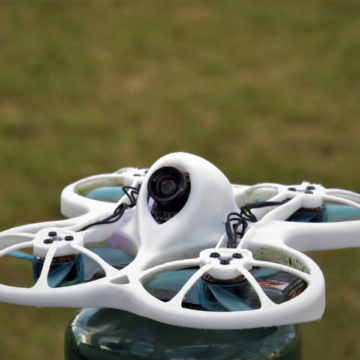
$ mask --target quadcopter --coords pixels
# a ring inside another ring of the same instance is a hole
[[[92,176],[73,183],[64,189],[61,196],[61,211],[69,219],[24,225],[0,232],[0,257],[9,256],[32,263],[34,285],[28,288],[0,285],[0,302],[41,307],[110,308],[125,310],[166,324],[203,329],[240,329],[266,327],[306,322],[320,319],[325,311],[325,281],[321,269],[303,252],[360,246],[360,195],[349,191],[325,188],[321,185],[308,183],[287,186],[273,183],[265,183],[252,186],[231,184],[221,171],[205,159],[186,153],[172,153],[161,158],[148,169],[122,168],[114,173]],[[29,248],[31,253],[21,251]]]

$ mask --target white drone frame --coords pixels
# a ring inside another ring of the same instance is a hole
[[[0,235],[0,257],[19,249],[32,247],[35,255],[46,259],[38,282],[31,289],[0,285],[0,301],[4,302],[41,307],[99,307],[121,309],[168,324],[188,327],[210,329],[235,329],[265,327],[313,321],[321,318],[325,309],[325,282],[322,272],[315,262],[301,252],[305,251],[335,249],[360,246],[360,221],[332,223],[297,223],[284,221],[300,208],[318,208],[325,201],[344,204],[360,209],[360,195],[345,190],[329,189],[313,184],[311,193],[306,192],[309,183],[291,186],[297,191],[290,191],[288,186],[267,183],[253,186],[232,185],[220,170],[202,158],[184,153],[174,153],[159,159],[148,171],[131,168],[124,168],[113,174],[92,176],[67,186],[63,191],[61,201],[62,213],[71,219],[26,225],[4,231]],[[182,307],[185,295],[201,276],[208,273],[219,279],[227,279],[242,275],[249,281],[257,294],[261,303],[260,309],[235,312],[214,312],[194,310]],[[185,206],[175,217],[163,224],[158,224],[151,215],[148,204],[149,199],[147,183],[153,172],[164,166],[172,166],[191,175],[191,191]],[[47,278],[53,257],[82,252],[103,267],[105,277],[95,281],[67,287],[49,288]],[[249,270],[254,266],[270,268],[284,271],[297,276],[307,282],[308,286],[304,292],[290,301],[277,305],[268,298]],[[113,224],[95,226],[80,232],[76,231],[87,225],[111,215],[118,205],[129,201],[125,195],[115,204],[92,200],[79,195],[88,189],[112,185],[141,187],[136,207],[127,210],[119,221]],[[227,237],[224,233],[224,223],[228,214],[232,212],[240,212],[238,207],[262,197],[274,201],[291,200],[280,206],[252,210],[259,221],[251,224],[236,249],[227,248]],[[195,266],[200,268],[170,301],[164,302],[151,295],[143,286],[146,281],[158,273]],[[128,239],[124,249],[136,256],[133,262],[121,270],[117,270],[88,249],[84,245],[107,240],[114,232]],[[226,267],[209,255],[214,251],[218,252],[221,258],[229,258],[234,253],[241,253],[243,257],[232,261]],[[51,244],[43,244],[49,231],[56,231],[60,239],[72,234],[74,241],[55,241]]]

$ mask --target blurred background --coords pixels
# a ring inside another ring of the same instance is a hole
[[[160,157],[173,151],[185,151],[204,157],[221,169],[233,183],[250,184],[267,181],[295,185],[305,180],[333,188],[342,188],[360,192],[359,148],[360,132],[360,24],[359,19],[360,3],[352,1],[262,2],[187,1],[183,2],[149,1],[125,2],[38,2],[0,2],[0,230],[27,223],[63,218],[60,212],[60,193],[65,186],[86,176],[111,172],[126,166],[149,167]],[[324,271],[327,287],[327,308],[322,321],[302,325],[304,359],[360,359],[360,248],[309,254]],[[0,304],[0,359],[63,359],[64,330],[75,309],[53,308],[44,309]],[[28,275],[28,268],[10,267],[6,260],[0,259],[0,282],[21,284]]]

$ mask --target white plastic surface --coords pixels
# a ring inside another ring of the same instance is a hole
[[[360,208],[360,195],[338,189],[326,189],[320,185],[313,185],[312,195],[305,192],[309,183],[292,186],[273,184],[261,184],[253,186],[232,185],[222,172],[206,160],[186,153],[174,153],[160,158],[148,171],[131,168],[122,169],[113,174],[100,175],[81,180],[65,188],[62,194],[62,212],[73,219],[61,221],[26,225],[0,233],[0,256],[25,247],[32,247],[36,256],[46,257],[44,268],[38,283],[29,289],[0,285],[0,301],[32,306],[101,307],[122,309],[169,324],[188,327],[214,329],[234,329],[264,327],[305,322],[320,319],[325,309],[325,281],[320,268],[302,252],[360,246],[360,221],[332,223],[300,223],[283,221],[300,208],[317,208],[325,201],[334,202]],[[219,279],[227,279],[242,275],[250,282],[260,299],[261,308],[257,310],[233,312],[215,312],[191,310],[181,307],[184,296],[196,281],[206,272]],[[172,166],[190,174],[191,188],[189,198],[182,210],[170,220],[163,224],[158,224],[150,213],[147,183],[152,173],[163,166]],[[105,271],[106,277],[95,281],[62,288],[50,288],[46,281],[52,257],[71,253],[83,253],[95,260]],[[290,301],[277,305],[268,298],[250,272],[253,266],[279,269],[295,275],[306,281],[308,286],[304,292]],[[125,212],[121,220],[114,224],[94,226],[85,231],[76,232],[86,225],[109,216],[120,203],[128,201],[125,195],[117,205],[88,199],[79,194],[90,188],[102,186],[125,185],[137,187],[142,184],[136,207]],[[259,221],[255,223],[250,222],[244,237],[236,249],[228,249],[224,224],[229,213],[239,211],[239,206],[253,202],[261,197],[275,201],[290,200],[284,205],[253,210]],[[150,294],[142,284],[157,273],[194,266],[200,268],[170,301],[162,302]],[[108,239],[115,234],[127,239],[124,250],[132,251],[136,258],[131,264],[118,271],[84,246],[88,244]],[[43,242],[51,231],[56,231],[59,237],[74,235],[74,241],[55,241],[50,245]],[[239,252],[243,257],[239,259],[234,259],[226,266],[220,265],[219,260],[209,256],[213,252],[218,252],[222,259]],[[290,186],[297,190],[290,191]]]

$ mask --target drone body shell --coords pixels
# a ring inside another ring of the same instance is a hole
[[[206,160],[186,153],[175,153],[162,157],[147,171],[130,168],[122,169],[114,174],[100,175],[81,180],[65,188],[62,194],[61,209],[68,220],[26,225],[0,233],[0,257],[23,247],[33,247],[34,254],[46,257],[44,269],[39,280],[32,288],[28,289],[0,285],[0,301],[35,306],[95,307],[117,308],[169,324],[188,327],[214,329],[230,329],[253,328],[304,322],[320,319],[325,309],[325,281],[320,268],[302,252],[306,251],[360,246],[357,234],[360,229],[360,221],[326,224],[291,223],[284,221],[299,208],[313,208],[321,206],[324,201],[331,201],[359,208],[360,195],[340,190],[328,190],[319,185],[312,185],[313,191],[307,192],[308,183],[290,187],[276,184],[261,184],[254,186],[232,185],[222,172]],[[184,298],[193,285],[207,272],[220,279],[242,274],[255,290],[261,302],[261,308],[256,310],[232,312],[210,312],[191,310],[181,306]],[[188,200],[182,210],[167,222],[160,224],[155,221],[149,209],[149,196],[146,185],[150,177],[157,170],[168,165],[190,174],[191,188]],[[72,252],[82,253],[88,256],[104,270],[105,277],[95,281],[63,288],[50,288],[46,280],[52,257]],[[297,276],[305,281],[308,287],[301,295],[285,303],[275,304],[267,297],[250,272],[254,266],[281,270]],[[224,225],[228,213],[239,212],[239,206],[264,196],[272,201],[289,200],[280,207],[253,210],[259,221],[250,225],[236,249],[227,249]],[[128,209],[117,223],[95,226],[79,232],[83,228],[112,214],[114,208],[129,201],[124,195],[117,204],[96,201],[81,196],[87,189],[111,185],[140,187],[136,208]],[[195,266],[199,268],[174,298],[165,303],[151,295],[144,287],[147,280],[159,273]],[[135,256],[134,261],[121,270],[112,267],[87,248],[90,244],[106,240]],[[77,240],[69,243],[58,241],[47,248],[42,243],[42,239],[49,231],[56,231],[60,236],[73,235]],[[241,260],[233,259],[227,267],[223,267],[209,255],[215,251],[230,258],[234,252],[242,254]]]

